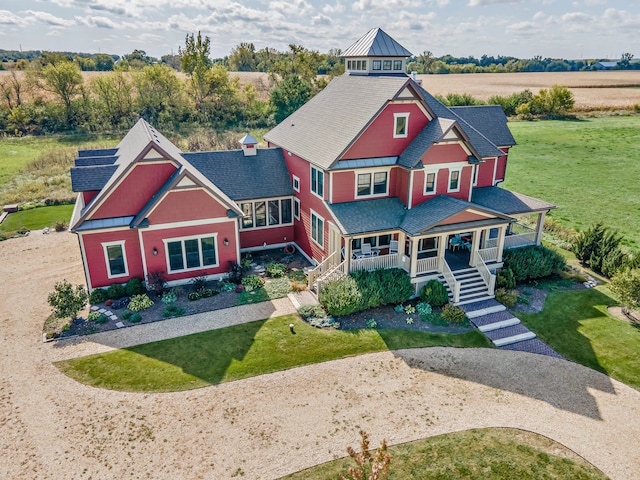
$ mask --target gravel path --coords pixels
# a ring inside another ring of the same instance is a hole
[[[614,479],[636,479],[640,466],[637,440],[640,436],[640,393],[597,372],[569,362],[536,355],[496,350],[431,348],[372,354],[315,365],[187,392],[160,394],[137,394],[109,391],[82,385],[61,374],[50,362],[59,357],[59,347],[39,341],[43,321],[49,311],[45,298],[57,279],[83,282],[77,241],[72,234],[41,235],[34,231],[28,238],[0,242],[0,432],[0,479],[221,478],[270,479],[344,455],[346,445],[357,445],[359,427],[370,432],[373,446],[383,437],[393,444],[475,427],[515,427],[546,435],[575,451]]]

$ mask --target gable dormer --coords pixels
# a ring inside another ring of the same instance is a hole
[[[379,28],[374,28],[368,32],[352,45],[343,52],[341,56],[345,59],[345,73],[352,75],[365,75],[396,74],[405,75],[406,67],[406,59],[412,55],[410,52]]]

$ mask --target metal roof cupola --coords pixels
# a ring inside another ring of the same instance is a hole
[[[341,56],[345,59],[345,73],[349,75],[406,75],[406,59],[412,54],[380,28],[373,28],[343,52]]]

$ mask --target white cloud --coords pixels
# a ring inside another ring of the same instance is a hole
[[[111,19],[107,17],[101,16],[88,16],[84,17],[76,17],[76,19],[84,25],[90,27],[94,27],[110,29],[115,29],[124,28],[124,25],[118,24]]]
[[[377,10],[390,11],[395,11],[401,8],[416,8],[420,6],[420,3],[412,0],[358,0],[352,4],[352,9],[356,11],[366,11],[368,12]]]
[[[329,4],[325,4],[322,8],[322,12],[328,15],[344,13],[345,9],[344,5],[339,2],[337,2],[337,3],[333,5]]]
[[[332,24],[332,20],[328,16],[320,14],[321,15],[317,15],[312,18],[312,24],[315,25],[330,25]]]
[[[468,5],[473,7],[478,6],[484,6],[502,4],[509,4],[522,3],[522,0],[469,0],[469,4]]]
[[[0,10],[0,25],[4,25],[25,26],[28,22],[23,18],[9,11],[5,10]]]
[[[46,12],[28,10],[24,12],[37,21],[53,26],[62,27],[67,27],[75,24],[74,20],[69,20],[58,17]]]

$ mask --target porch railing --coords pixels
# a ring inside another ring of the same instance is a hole
[[[417,259],[417,270],[416,272],[418,275],[430,272],[434,272],[439,270],[439,257],[429,257],[431,258]]]
[[[481,255],[474,253],[473,263],[475,267],[482,277],[484,282],[487,287],[489,292],[493,295],[495,287],[496,275],[492,274],[489,270]]]
[[[315,281],[319,278],[326,272],[332,268],[336,263],[337,259],[338,251],[336,251],[324,260],[313,269],[308,272],[308,284],[311,288],[315,283]]]
[[[399,268],[399,254],[389,254],[387,255],[382,255],[362,258],[352,259],[350,270],[351,272],[363,270],[373,271],[372,270],[382,269]]]
[[[343,260],[343,262],[337,265],[328,271],[323,275],[316,280],[316,294],[319,294],[323,286],[331,281],[338,280],[346,275],[347,266],[347,262]]]
[[[497,247],[490,247],[492,248],[487,248],[478,250],[478,253],[484,262],[496,262],[498,259],[498,251]]]
[[[442,259],[442,273],[447,284],[453,296],[453,302],[454,304],[458,302],[460,297],[460,284],[455,278],[446,260]]]
[[[531,245],[535,245],[536,235],[536,231],[529,232],[520,234],[506,236],[504,246],[506,248],[513,248]]]

